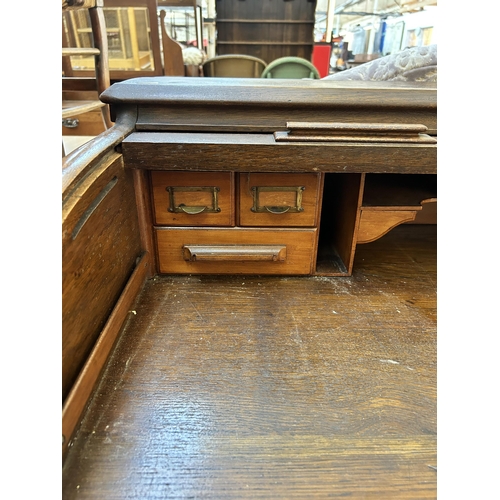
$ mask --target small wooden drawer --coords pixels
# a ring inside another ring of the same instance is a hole
[[[151,179],[153,196],[154,218],[156,224],[172,226],[233,226],[235,221],[234,198],[234,174],[230,173],[200,172],[185,172],[151,171]]]
[[[313,173],[299,174],[245,173],[239,175],[239,225],[243,226],[270,227],[317,227],[321,202],[321,175]]]
[[[315,264],[317,229],[287,229],[283,230],[263,229],[245,229],[236,227],[227,229],[209,228],[155,228],[160,273],[177,274],[271,274],[275,275],[290,274],[298,275],[311,274]]]

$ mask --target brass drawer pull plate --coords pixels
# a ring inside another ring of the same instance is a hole
[[[253,206],[250,211],[257,213],[264,213],[266,212],[278,215],[286,213],[295,213],[302,212],[305,210],[302,206],[302,194],[305,189],[304,186],[291,187],[287,186],[282,187],[278,186],[253,186],[251,189],[253,196]],[[261,192],[296,192],[296,197],[295,206],[284,205],[282,206],[276,206],[260,205],[259,197]]]
[[[192,262],[205,261],[236,261],[240,262],[251,261],[263,261],[284,262],[286,259],[286,245],[191,245],[187,244],[182,247],[184,260]]]
[[[218,213],[222,211],[218,205],[218,194],[220,191],[220,187],[213,187],[171,186],[166,187],[166,189],[169,194],[169,206],[168,211],[172,213],[185,213],[190,215],[194,215],[202,213]],[[175,197],[175,192],[210,192],[212,195],[212,206],[204,205],[206,206],[188,206],[182,203],[176,206]]]

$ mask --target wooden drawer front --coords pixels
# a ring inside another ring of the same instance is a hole
[[[246,173],[239,175],[239,225],[243,226],[304,227],[313,227],[317,226],[320,204],[321,174],[310,173],[302,174]]]
[[[156,228],[159,267],[160,273],[207,274],[310,274],[314,264],[316,249],[316,229],[290,229],[286,230],[230,228],[226,229],[208,228]]]
[[[155,223],[160,225],[179,226],[234,226],[234,174],[230,173],[180,172],[166,172],[153,171],[151,174]]]

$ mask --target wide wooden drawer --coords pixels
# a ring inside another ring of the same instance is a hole
[[[317,229],[288,229],[282,230],[266,229],[247,229],[236,227],[227,229],[209,228],[155,228],[160,273],[175,274],[291,274],[298,275],[311,274],[315,264]]]
[[[242,226],[269,227],[316,227],[318,221],[321,203],[321,174],[311,173],[298,174],[290,173],[240,173],[239,178],[239,220],[238,225]]]
[[[213,172],[185,172],[151,171],[154,217],[155,223],[159,225],[178,226],[233,226],[235,221],[234,182],[234,174],[226,172],[219,173]]]

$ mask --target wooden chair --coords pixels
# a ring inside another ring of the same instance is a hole
[[[99,100],[99,95],[110,86],[107,34],[103,8],[103,0],[62,0],[62,6],[63,16],[68,15],[70,11],[86,9],[90,17],[90,24],[93,43],[93,47],[81,47],[76,41],[68,40],[63,24],[62,71],[62,89],[63,93],[62,110],[63,133],[64,135],[64,127],[77,128],[79,123],[78,116],[98,110],[102,117],[102,132],[112,126],[108,106]],[[74,77],[70,56],[83,56],[94,56],[95,64],[95,77]],[[96,135],[83,131],[71,135]]]
[[[169,76],[185,76],[185,71],[182,52],[182,46],[176,41],[171,38],[168,34],[165,27],[165,21],[166,11],[161,9],[160,14],[160,25],[162,41],[164,75]]]
[[[279,58],[271,62],[263,71],[261,77],[264,78],[299,79],[320,79],[320,74],[316,67],[309,61],[303,58],[289,56],[291,57],[285,57]]]
[[[252,56],[235,54],[229,54],[227,55],[222,55],[211,58],[204,62],[203,67],[204,76],[209,77],[252,78],[260,78],[262,71],[266,68],[267,63],[261,59]]]

